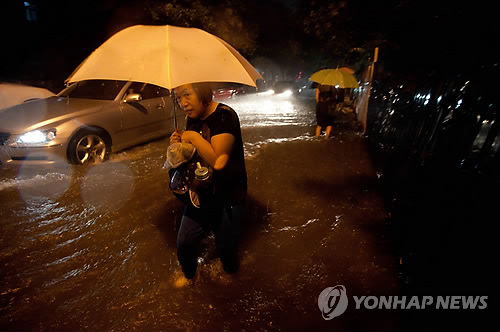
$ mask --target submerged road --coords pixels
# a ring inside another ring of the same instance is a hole
[[[240,272],[226,276],[216,255],[213,236],[206,237],[200,249],[199,271],[193,284],[180,289],[174,287],[174,277],[180,268],[177,262],[175,244],[176,232],[183,206],[168,190],[168,174],[162,167],[168,142],[166,138],[112,155],[110,161],[90,168],[67,167],[46,172],[23,168],[15,172],[1,169],[0,190],[0,330],[65,331],[230,331],[345,330],[398,330],[406,324],[398,310],[356,310],[351,296],[401,295],[400,257],[395,253],[388,235],[389,225],[377,183],[378,176],[366,147],[366,139],[360,135],[352,114],[345,116],[342,124],[335,127],[333,138],[315,138],[314,99],[306,98],[252,95],[227,101],[239,114],[244,138],[249,189],[246,217],[240,247]],[[318,297],[324,288],[344,285],[350,300],[346,312],[331,320],[324,320],[318,305]]]

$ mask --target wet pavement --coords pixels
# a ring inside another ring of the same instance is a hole
[[[327,286],[344,285],[349,295],[400,295],[402,291],[401,258],[396,251],[378,182],[379,177],[353,114],[345,115],[335,129],[333,138],[315,138],[314,99],[254,95],[226,101],[239,113],[245,145],[249,190],[247,210],[240,247],[240,272],[226,276],[216,256],[213,236],[206,237],[200,249],[199,268],[194,283],[180,289],[174,287],[174,279],[179,270],[175,246],[176,231],[182,212],[182,204],[168,191],[168,174],[162,167],[168,142],[166,138],[111,155],[111,161],[88,168],[71,167],[62,164],[47,172],[23,167],[18,171],[0,170],[0,265],[0,330],[63,331],[183,331],[398,330],[409,325],[398,310],[355,310],[352,303],[343,315],[332,320],[324,320],[318,306],[318,296]]]

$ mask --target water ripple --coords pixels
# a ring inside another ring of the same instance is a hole
[[[269,138],[261,141],[253,142],[244,142],[245,157],[251,157],[255,155],[264,145],[275,143],[282,143],[298,141],[309,141],[316,140],[317,138],[308,134],[301,134],[303,135],[292,137],[287,137]]]
[[[319,221],[319,219],[309,219],[305,224],[297,226],[286,226],[277,230],[278,232],[285,231],[297,231],[302,228],[304,228],[313,223],[317,221]]]

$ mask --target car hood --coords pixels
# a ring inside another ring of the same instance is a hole
[[[98,111],[105,105],[111,103],[111,101],[80,99],[70,99],[63,97],[51,97],[47,99],[33,101],[18,105],[5,109],[0,112],[0,132],[7,132],[13,134],[17,134],[43,127],[50,127],[51,124],[55,124],[62,121]]]

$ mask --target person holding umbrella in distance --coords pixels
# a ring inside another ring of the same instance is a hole
[[[170,144],[181,142],[192,144],[203,162],[211,167],[213,171],[212,177],[213,191],[202,202],[201,206],[186,204],[181,221],[177,239],[177,254],[184,276],[180,276],[175,282],[175,287],[181,287],[194,277],[197,267],[197,248],[206,232],[212,230],[215,236],[217,254],[221,260],[225,271],[232,274],[238,270],[237,246],[238,242],[240,220],[242,216],[247,192],[247,177],[244,158],[243,144],[239,119],[235,111],[228,106],[214,101],[211,86],[207,83],[194,83],[182,85],[174,89],[177,103],[188,117],[185,131],[176,130],[170,137]]]
[[[359,85],[356,79],[353,75],[354,71],[346,66],[341,68],[331,69],[323,69],[316,72],[310,76],[309,80],[315,83],[317,87],[316,92],[316,101],[317,105],[316,109],[317,125],[315,133],[316,136],[320,136],[323,127],[325,127],[326,138],[330,136],[332,130],[333,118],[328,109],[333,111],[339,102],[343,102],[344,96],[340,89],[353,88],[358,88]]]

